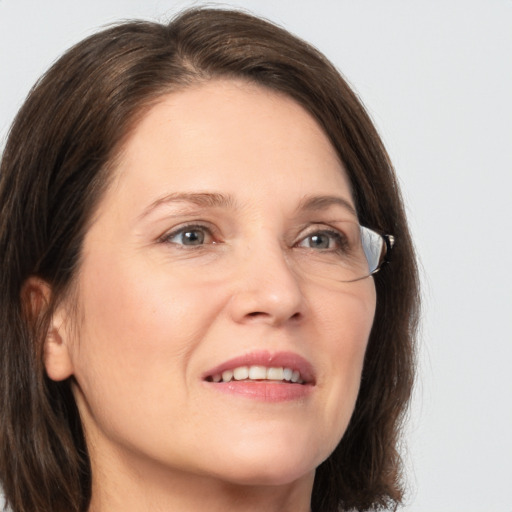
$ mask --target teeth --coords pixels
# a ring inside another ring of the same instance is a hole
[[[232,370],[227,370],[219,374],[213,375],[210,379],[214,382],[229,382],[233,379],[237,381],[244,380],[258,380],[285,381],[302,384],[304,382],[299,371],[281,367],[267,367],[254,365],[256,366],[244,366],[238,367]]]
[[[244,380],[248,378],[249,376],[249,367],[239,367],[234,369],[233,371],[234,379],[237,380]]]
[[[227,371],[222,372],[222,379],[224,382],[228,382],[232,380],[233,376],[233,371],[229,370],[225,370]]]
[[[267,378],[267,368],[263,366],[251,366],[249,370],[249,379],[254,380],[263,380]]]
[[[269,368],[267,371],[267,379],[270,380],[283,380],[284,375],[283,374],[283,368]]]

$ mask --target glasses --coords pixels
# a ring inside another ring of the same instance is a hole
[[[392,235],[383,235],[352,221],[337,222],[336,230],[319,230],[311,233],[300,242],[299,247],[305,251],[293,251],[294,262],[298,271],[305,277],[321,280],[332,284],[339,283],[348,283],[361,280],[377,273],[390,258],[395,239]]]
[[[389,259],[396,239],[391,235],[383,235],[361,225],[356,220],[337,220],[327,224],[313,224],[305,230],[288,246],[284,256],[289,269],[297,278],[316,281],[325,286],[335,287],[341,283],[350,283],[364,279],[378,272]],[[168,236],[174,245],[181,246],[180,251],[184,250],[186,245],[191,247],[183,253],[190,257],[178,260],[188,269],[193,269],[190,279],[209,279],[228,278],[229,274],[239,267],[236,257],[236,251],[232,252],[232,244],[205,243],[206,229],[201,226],[190,226]],[[208,266],[198,267],[189,263],[196,261],[192,255],[197,255],[200,261],[208,261]],[[223,254],[229,257],[219,257]]]

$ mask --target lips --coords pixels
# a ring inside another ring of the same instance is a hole
[[[278,403],[302,401],[307,398],[314,388],[315,382],[315,377],[312,365],[302,357],[291,352],[284,352],[272,353],[265,351],[257,351],[227,361],[207,371],[203,376],[203,382],[209,389],[232,396],[236,396],[264,403]]]

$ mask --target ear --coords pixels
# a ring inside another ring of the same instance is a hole
[[[56,307],[50,320],[46,334],[43,343],[43,359],[46,372],[50,379],[57,381],[65,380],[73,374],[73,366],[70,349],[69,323],[65,309],[63,305]],[[45,281],[36,277],[30,277],[24,284],[22,292],[22,299],[25,305],[30,323],[36,324],[45,312],[50,307],[52,290],[49,284]]]

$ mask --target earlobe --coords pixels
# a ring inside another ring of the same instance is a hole
[[[43,356],[44,364],[48,377],[55,381],[65,380],[73,374],[73,368],[70,350],[70,342],[67,325],[65,310],[63,306],[59,306],[53,313],[48,325],[46,333],[43,341]],[[31,277],[26,282],[22,291],[22,299],[25,306],[27,316],[32,325],[37,325],[42,317],[51,305],[51,295],[52,291],[50,285],[42,279],[35,277]]]
[[[60,381],[69,378],[73,373],[73,368],[71,356],[69,348],[69,340],[66,328],[64,322],[59,321],[58,315],[53,315],[44,343],[44,363],[47,374],[49,378],[55,381]]]

